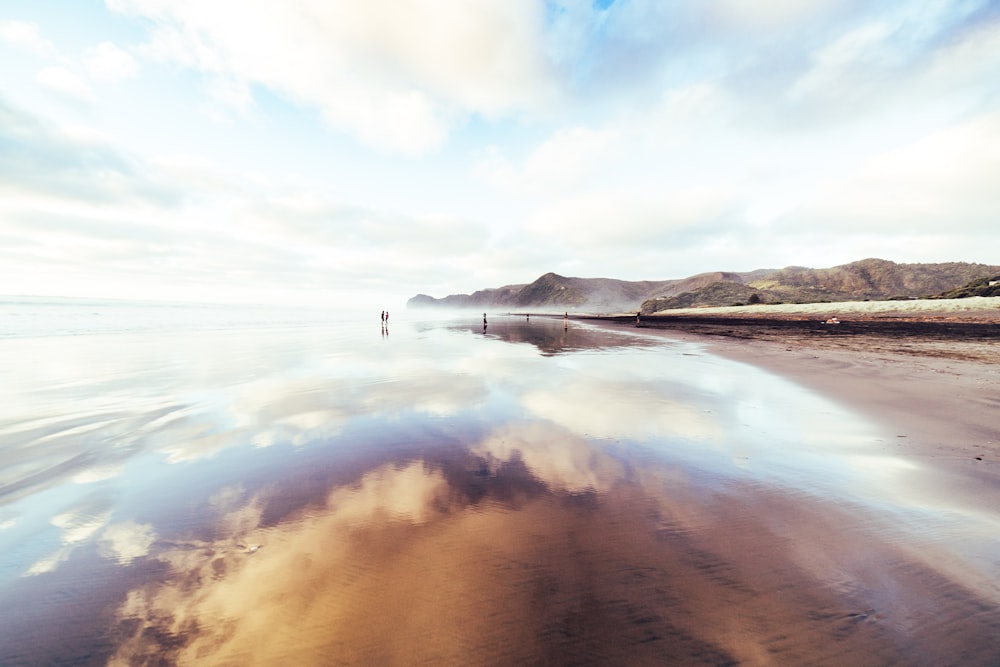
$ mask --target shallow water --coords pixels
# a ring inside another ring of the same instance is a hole
[[[0,339],[0,620],[0,664],[984,664],[1000,663],[1000,510],[986,500],[934,495],[936,472],[897,456],[892,434],[821,397],[760,370],[708,355],[697,345],[553,320],[492,317],[485,333],[480,320],[394,321],[387,333],[376,322],[221,318],[210,326],[106,327],[51,337],[41,328]]]

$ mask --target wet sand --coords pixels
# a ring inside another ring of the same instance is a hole
[[[961,384],[945,385],[954,396],[935,402],[936,391],[907,386],[951,366],[956,382],[996,381],[995,365],[941,357],[921,359],[800,344],[652,329],[590,327],[571,322],[496,318],[485,331],[479,321],[396,325],[390,337],[374,331],[191,336],[175,358],[149,337],[14,343],[32,360],[61,351],[70,359],[100,360],[42,378],[25,362],[22,415],[0,429],[0,445],[36,463],[45,452],[49,477],[10,470],[14,484],[1,488],[9,538],[0,552],[0,593],[11,603],[0,614],[0,664],[370,664],[995,665],[1000,659],[1000,520],[995,458],[976,459],[972,433],[997,440],[989,414],[997,385],[988,384],[979,416],[945,418]],[[101,404],[79,403],[100,392]]]
[[[985,308],[956,311],[943,308],[936,310],[851,313],[838,324],[826,324],[822,320],[789,313],[760,314],[749,308],[709,309],[704,317],[695,314],[642,316],[639,328],[643,333],[659,333],[669,338],[701,342],[714,354],[762,368],[790,379],[891,426],[898,434],[897,449],[906,455],[962,464],[977,463],[979,472],[1000,478],[1000,310]],[[635,327],[634,316],[597,320]],[[825,304],[826,312],[836,315],[838,304]],[[737,311],[722,315],[718,311]]]

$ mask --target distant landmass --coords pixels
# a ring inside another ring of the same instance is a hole
[[[903,264],[881,259],[870,258],[830,268],[815,269],[795,266],[778,269],[760,269],[748,272],[708,272],[680,279],[653,281],[627,281],[604,278],[575,278],[546,273],[533,282],[479,290],[471,294],[457,294],[439,298],[420,294],[407,301],[407,307],[482,308],[573,310],[579,312],[631,312],[641,310],[645,314],[677,308],[740,305],[758,303],[802,303],[922,298],[959,298],[967,296],[1000,296],[1000,266],[961,262]]]

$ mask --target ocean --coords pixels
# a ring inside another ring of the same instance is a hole
[[[441,316],[399,311],[383,327],[378,314],[273,308],[167,305],[7,297],[0,304],[0,665],[250,664],[995,664],[999,659],[995,605],[997,511],[942,504],[922,492],[927,469],[894,453],[893,433],[834,402],[751,366],[715,357],[697,343],[539,316],[526,320],[501,313]]]

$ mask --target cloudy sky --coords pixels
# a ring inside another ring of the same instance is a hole
[[[996,0],[877,1],[873,0],[366,0],[360,3],[335,0],[7,0],[0,11],[0,293],[279,303],[400,305],[418,291],[437,296],[532,280],[548,270],[571,276],[666,280],[705,271],[802,265],[824,267],[873,256],[900,261],[1000,261],[1000,8]]]

